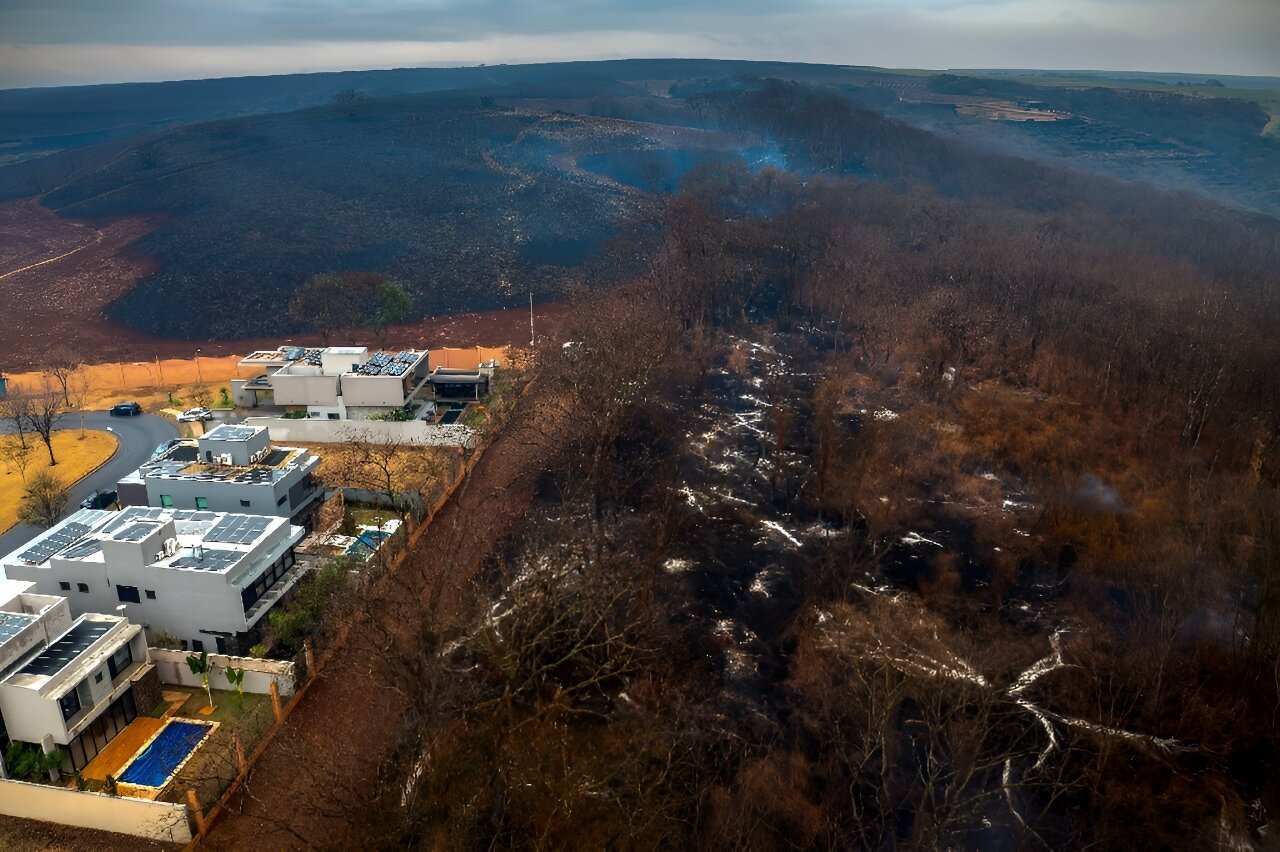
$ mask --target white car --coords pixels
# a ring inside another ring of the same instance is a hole
[[[183,412],[176,417],[177,421],[181,422],[206,421],[214,419],[213,413],[206,408],[198,407]]]

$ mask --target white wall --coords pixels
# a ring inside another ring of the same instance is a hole
[[[11,780],[0,780],[0,814],[72,826],[109,831],[185,845],[191,841],[192,835],[186,805],[120,797]]]
[[[228,665],[246,670],[243,686],[245,693],[268,694],[270,682],[275,681],[282,697],[292,695],[295,690],[295,667],[293,662],[214,654],[210,654],[209,659],[214,670],[210,677],[210,686],[214,689],[234,691],[235,687],[226,679],[225,669]],[[192,673],[186,662],[188,652],[168,649],[152,648],[149,651],[162,683],[201,687],[200,676]]]
[[[291,419],[264,417],[248,417],[246,425],[268,427],[273,441],[280,443],[296,442],[311,443],[345,443],[353,440],[376,441],[395,440],[427,446],[456,446],[473,447],[476,442],[476,433],[467,427],[454,424],[440,426],[419,421],[401,422],[354,420]]]

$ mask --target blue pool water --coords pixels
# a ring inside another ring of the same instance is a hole
[[[349,546],[346,551],[347,555],[358,556],[375,552],[381,541],[389,537],[392,533],[375,530],[366,530],[361,532],[356,541]]]
[[[117,780],[126,783],[155,787],[163,786],[181,763],[210,731],[210,726],[197,723],[170,721],[143,751],[137,755]]]

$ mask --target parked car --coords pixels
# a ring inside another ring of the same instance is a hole
[[[109,507],[116,503],[118,495],[116,490],[100,490],[86,497],[80,504],[80,509],[104,509]]]
[[[159,444],[152,453],[152,458],[158,458],[181,441],[178,439],[170,439]]]
[[[111,416],[136,416],[142,414],[141,406],[137,403],[132,401],[125,401],[117,404],[111,408],[109,412]]]
[[[176,417],[177,421],[181,422],[208,421],[214,419],[213,413],[206,408],[200,407],[196,407],[183,412]]]

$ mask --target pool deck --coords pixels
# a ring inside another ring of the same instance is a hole
[[[81,772],[84,778],[104,781],[107,775],[118,776],[121,769],[128,763],[144,744],[160,730],[167,720],[140,716],[135,719],[108,744]]]

